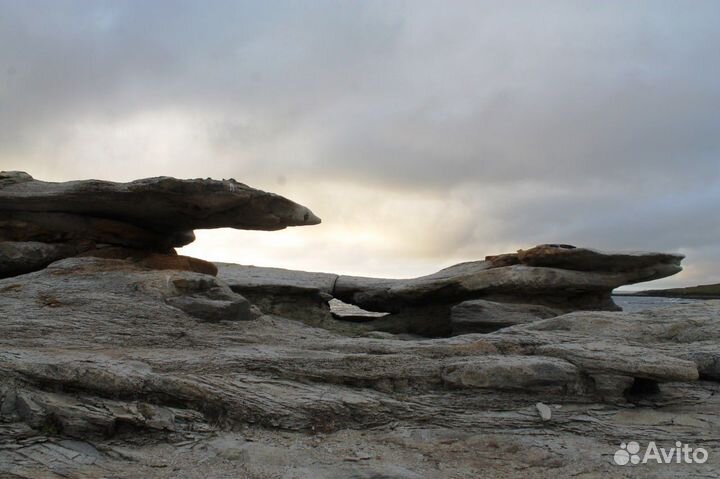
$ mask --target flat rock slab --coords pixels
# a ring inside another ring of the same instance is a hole
[[[332,295],[338,274],[309,272],[276,268],[250,266],[227,263],[215,263],[219,271],[218,275],[234,290],[239,292],[248,291],[282,294],[291,294],[322,293]]]
[[[333,294],[337,298],[369,310],[395,312],[411,305],[420,305],[436,302],[456,303],[469,299],[486,299],[503,302],[523,302],[545,305],[567,311],[582,309],[619,309],[610,299],[610,292],[619,286],[653,280],[672,275],[682,270],[680,263],[684,256],[664,253],[608,253],[565,245],[542,245],[520,252],[487,257],[485,261],[477,261],[458,264],[429,275],[410,279],[386,279],[339,276]]]
[[[540,245],[533,248],[518,251],[516,255],[519,263],[531,266],[537,266],[586,271],[610,271],[614,272],[631,271],[651,267],[659,264],[678,265],[685,256],[680,254],[645,252],[609,252],[577,247],[569,245]]]
[[[169,177],[148,178],[125,183],[94,180],[85,180],[57,183],[40,181],[23,172],[0,172],[0,211],[59,212],[113,219],[130,223],[157,231],[186,231],[196,229],[227,227],[254,230],[276,230],[291,226],[312,225],[320,223],[320,219],[307,208],[278,195],[255,189],[231,179],[227,180],[198,179],[182,180]]]

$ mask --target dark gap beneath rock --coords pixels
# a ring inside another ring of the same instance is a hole
[[[637,377],[639,378],[634,378],[632,385],[623,393],[627,399],[636,399],[645,397],[655,395],[660,393],[660,388],[658,382],[650,379]]]

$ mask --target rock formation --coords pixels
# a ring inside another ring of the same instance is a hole
[[[167,177],[150,178],[126,183],[89,180],[54,183],[38,181],[25,172],[0,172],[0,261],[0,278],[35,271],[58,259],[84,253],[107,257],[108,253],[102,250],[109,246],[116,247],[113,254],[125,254],[129,257],[147,256],[149,252],[175,255],[174,247],[186,245],[194,240],[193,229],[228,227],[240,229],[276,230],[291,226],[318,224],[321,220],[308,209],[280,196],[251,188],[234,180],[179,180]]]
[[[270,478],[335,479],[340,478],[629,477],[611,458],[621,443],[631,440],[674,447],[676,440],[720,452],[720,303],[711,302],[634,314],[616,312],[609,294],[617,286],[662,277],[680,271],[681,256],[655,253],[606,253],[563,245],[547,245],[452,266],[429,276],[406,280],[365,278],[206,262],[173,254],[174,247],[191,240],[193,228],[225,226],[266,229],[319,222],[308,210],[285,199],[232,181],[152,179],[124,184],[98,182],[42,183],[21,172],[0,174],[0,273],[0,348],[0,478]],[[665,464],[647,471],[653,477],[710,477],[718,468],[717,456],[702,464]],[[333,298],[388,315],[379,318],[335,316],[327,305]]]
[[[0,176],[0,202],[3,211],[44,212],[59,212],[99,218],[108,218],[136,225],[141,225],[160,233],[190,231],[197,229],[228,227],[240,229],[276,230],[291,226],[318,224],[321,220],[308,209],[280,196],[255,189],[234,180],[214,180],[210,179],[180,180],[168,177],[149,178],[126,183],[91,180],[52,183],[35,180],[25,172],[2,172]]]
[[[352,330],[361,331],[376,330],[397,333],[410,333],[431,336],[450,335],[453,330],[452,308],[465,301],[477,300],[545,306],[545,313],[539,316],[546,318],[549,310],[556,313],[578,310],[619,310],[611,298],[611,291],[620,286],[661,278],[681,271],[681,255],[658,253],[608,253],[566,245],[542,245],[516,253],[488,256],[485,260],[458,264],[430,275],[412,279],[387,279],[346,276],[227,264],[219,264],[219,275],[238,293],[252,296],[254,301],[266,313],[279,314],[306,321],[312,313],[314,324],[333,327],[343,331]],[[365,321],[361,324],[344,324],[328,321],[329,313],[326,303],[332,297],[371,311],[394,313],[378,319],[353,318]],[[488,324],[480,321],[476,332],[487,332]],[[471,332],[466,311],[464,332]]]

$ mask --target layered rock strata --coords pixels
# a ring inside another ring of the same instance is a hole
[[[545,306],[544,313],[538,317],[578,310],[619,310],[611,298],[612,291],[619,286],[662,278],[680,272],[682,255],[659,253],[611,253],[565,245],[542,245],[515,253],[488,257],[484,260],[458,264],[429,275],[412,279],[387,279],[346,276],[226,264],[219,264],[220,275],[236,292],[253,295],[266,313],[275,313],[306,321],[311,312],[316,322],[343,330],[366,331],[371,330],[437,336],[453,334],[452,309],[464,301],[475,300]],[[334,298],[370,311],[393,313],[378,319],[352,318],[356,324],[330,322],[326,303],[329,298]],[[477,320],[475,332],[486,332],[492,327]],[[277,309],[284,304],[299,305],[302,301],[305,307]],[[461,331],[469,333],[472,321],[463,320],[466,325]]]

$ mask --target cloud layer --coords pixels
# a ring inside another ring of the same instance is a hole
[[[688,255],[686,272],[659,285],[720,281],[720,227],[715,217],[720,197],[720,63],[715,52],[720,41],[720,5],[716,2],[450,2],[340,2],[306,1],[270,2],[20,1],[0,0],[0,169],[23,169],[39,178],[59,180],[94,177],[121,180],[165,174],[181,177],[230,177],[286,195],[313,208],[325,221],[322,226],[275,233],[213,231],[200,233],[188,253],[213,259],[354,273],[406,276],[430,271],[450,263],[544,242],[566,242],[603,248],[681,251]]]

